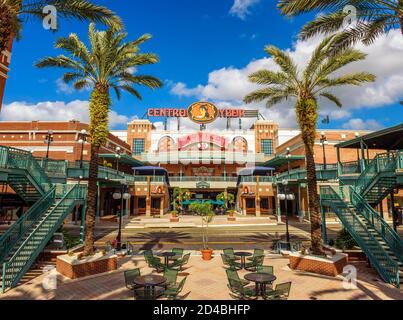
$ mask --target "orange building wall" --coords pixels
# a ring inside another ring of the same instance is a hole
[[[128,130],[127,141],[133,151],[133,140],[136,139],[144,139],[145,141],[145,150],[150,150],[151,148],[151,132],[154,127],[152,123],[148,120],[135,120],[128,125]],[[140,158],[140,155],[134,157],[139,158]]]
[[[7,51],[7,56],[2,53],[0,53],[0,110],[1,112],[3,98],[4,94],[7,76],[7,75],[9,71],[9,67],[11,60],[12,42],[12,38],[9,43],[9,47]]]
[[[356,131],[346,130],[326,130],[325,133],[327,140],[325,147],[326,162],[329,164],[333,164],[337,163],[337,150],[334,145],[350,140],[355,139],[355,135]],[[288,147],[292,155],[305,155],[305,148],[300,134],[289,141],[279,146],[276,151],[277,155],[285,154]],[[323,164],[323,148],[320,142],[321,136],[321,132],[317,132],[314,148],[315,161],[319,164]],[[340,149],[340,158],[341,162],[357,161],[357,149]],[[375,157],[377,153],[384,152],[381,150],[369,150],[369,154],[370,158]],[[361,137],[369,133],[368,131],[358,131]],[[295,168],[296,163],[292,164]],[[305,163],[299,163],[301,166]],[[361,152],[360,157],[361,159]]]
[[[0,122],[0,145],[23,149],[27,149],[31,147],[39,147],[44,150],[38,151],[34,151],[33,155],[36,157],[45,157],[47,144],[44,142],[48,130],[52,130],[54,140],[51,145],[49,154],[49,158],[57,160],[61,160],[76,161],[80,160],[82,146],[78,141],[78,135],[84,128],[88,133],[89,128],[87,124],[82,123],[78,121],[60,122],[44,122],[35,121],[31,122]],[[131,154],[131,149],[129,145],[113,135],[109,133],[107,145],[101,148],[100,153],[114,153],[118,146],[122,148],[127,154]],[[86,162],[90,159],[90,143],[86,143],[84,146],[83,158]],[[72,152],[68,152],[67,148],[72,150]]]
[[[274,121],[263,120],[259,120],[255,123],[254,127],[255,133],[255,147],[256,153],[262,153],[261,146],[261,141],[265,139],[269,139],[273,141],[273,156],[278,146],[276,137],[278,136],[278,125],[273,122]],[[272,156],[268,156],[269,159]]]

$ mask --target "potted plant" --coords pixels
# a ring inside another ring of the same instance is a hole
[[[235,212],[235,210],[233,210],[233,206],[235,202],[235,198],[233,194],[226,191],[217,195],[217,201],[221,201],[224,202],[224,208],[228,213],[228,221],[236,221]]]
[[[171,222],[179,222],[179,218],[178,211],[175,210],[171,211],[170,223]]]
[[[209,224],[213,219],[215,215],[212,209],[212,205],[207,202],[202,203],[194,203],[190,205],[190,210],[195,214],[201,216],[202,220],[203,240],[203,247],[201,251],[203,260],[212,260],[213,249],[209,248],[208,241],[209,234],[208,230]]]

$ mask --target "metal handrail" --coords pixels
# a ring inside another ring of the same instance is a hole
[[[330,206],[337,215],[345,228],[346,228],[357,243],[366,254],[378,272],[385,281],[393,284],[397,287],[400,287],[400,283],[399,266],[389,255],[382,246],[368,230],[362,221],[357,217],[340,197],[337,191],[331,186],[325,186],[320,188],[321,200],[322,204]],[[375,255],[373,248],[369,249],[364,239],[358,234],[356,229],[360,229],[360,231],[365,232],[369,242],[374,246],[377,247],[377,254]],[[352,225],[344,216],[347,211],[351,219],[352,217]],[[377,256],[378,252],[383,261],[383,264]],[[327,195],[326,191],[330,192]]]

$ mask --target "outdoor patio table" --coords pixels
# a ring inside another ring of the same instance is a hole
[[[160,253],[158,256],[164,257],[165,261],[165,266],[168,267],[169,267],[169,259],[175,256],[177,254],[174,252],[162,252],[164,253]]]
[[[245,279],[249,281],[254,282],[256,286],[256,296],[261,296],[264,298],[266,294],[266,288],[268,283],[270,285],[277,279],[276,276],[264,273],[249,273],[244,276]]]
[[[249,257],[253,255],[252,253],[246,252],[235,252],[234,255],[240,257],[241,259],[241,266],[244,270],[245,269],[246,263],[246,257]]]
[[[156,297],[155,287],[158,286],[162,285],[166,282],[166,278],[162,276],[158,275],[156,275],[150,274],[152,275],[137,276],[133,281],[136,285],[144,287],[146,300],[147,299],[155,299]]]

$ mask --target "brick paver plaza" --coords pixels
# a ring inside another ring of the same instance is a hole
[[[343,289],[343,279],[341,275],[335,278],[308,273],[290,270],[288,266],[288,259],[278,255],[270,255],[265,258],[264,264],[274,266],[274,273],[277,278],[274,284],[289,281],[293,282],[289,300],[353,300],[362,299],[366,300],[393,299],[403,299],[403,291],[382,282],[375,272],[363,262],[356,262],[352,263],[358,270],[357,289]],[[141,256],[124,257],[119,260],[119,270],[109,273],[76,280],[70,280],[58,274],[57,290],[45,290],[42,283],[45,276],[42,275],[0,296],[0,300],[8,299],[79,300],[94,300],[98,299],[113,300],[133,300],[132,292],[125,287],[123,271],[136,267],[140,268],[142,274],[147,274],[153,271],[145,263]],[[203,300],[232,300],[227,287],[226,274],[218,250],[212,261],[203,261],[198,253],[194,252],[186,268],[180,273],[178,277],[188,276],[187,282],[183,291],[180,295],[180,299]],[[241,278],[249,271],[239,271]]]

